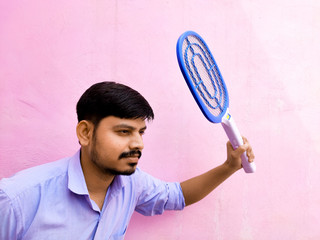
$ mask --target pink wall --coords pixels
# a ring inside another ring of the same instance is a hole
[[[82,92],[93,83],[105,80],[113,80],[127,84],[139,90],[149,101],[155,110],[156,118],[149,127],[145,140],[146,148],[140,166],[152,174],[165,180],[180,181],[203,172],[223,162],[225,158],[225,143],[227,139],[220,125],[212,125],[204,118],[194,102],[184,82],[176,61],[175,46],[178,36],[186,30],[194,30],[204,37],[214,54],[229,88],[230,98],[230,108],[242,133],[250,139],[255,151],[258,172],[250,176],[239,171],[207,198],[181,212],[170,212],[163,215],[149,218],[135,214],[129,227],[126,239],[216,239],[223,240],[244,239],[248,240],[293,239],[320,239],[320,136],[320,112],[319,108],[320,92],[320,6],[318,1],[311,0],[251,1],[191,1],[149,1],[145,0],[101,1],[0,1],[0,178],[9,176],[21,169],[72,155],[78,148],[75,132],[76,119],[75,104]]]

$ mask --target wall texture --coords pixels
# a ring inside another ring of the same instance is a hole
[[[155,109],[156,118],[149,126],[145,139],[146,146],[140,167],[157,177],[170,181],[181,181],[205,171],[223,162],[226,157],[225,143],[227,139],[221,126],[209,123],[202,115],[192,98],[179,70],[175,53],[175,44],[180,34],[187,30],[194,30],[205,38],[215,56],[229,89],[230,99],[230,108],[242,134],[249,138],[256,155],[257,172],[251,176],[239,171],[205,199],[181,212],[168,212],[163,215],[150,218],[134,214],[126,239],[210,239],[229,240],[320,239],[320,160],[320,111],[319,107],[320,93],[320,2],[315,0],[201,1],[182,0],[172,1],[123,0],[97,1],[49,1],[35,0],[31,1],[1,0],[0,5],[0,178],[9,176],[22,169],[72,155],[79,147],[75,134],[76,117],[75,105],[82,92],[93,83],[106,80],[118,81],[129,85],[141,92]]]

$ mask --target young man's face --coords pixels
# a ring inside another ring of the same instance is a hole
[[[141,152],[144,147],[142,136],[146,129],[145,120],[139,118],[137,119],[122,119],[114,116],[110,116],[101,120],[97,128],[95,129],[95,133],[92,139],[92,144],[90,154],[91,160],[102,172],[116,175],[120,174],[129,175],[133,173],[136,169]]]

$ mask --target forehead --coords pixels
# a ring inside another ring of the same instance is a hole
[[[112,116],[108,116],[101,120],[99,127],[101,126],[101,127],[106,129],[123,128],[128,128],[135,129],[140,130],[138,129],[146,128],[146,124],[145,120],[141,118],[133,119],[125,119]]]

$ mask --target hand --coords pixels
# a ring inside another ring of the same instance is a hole
[[[244,136],[243,139],[244,144],[235,150],[233,148],[229,140],[227,143],[227,159],[225,163],[229,168],[235,171],[236,171],[242,168],[241,161],[241,156],[245,151],[248,158],[249,163],[253,162],[255,157],[250,144],[246,138]]]

